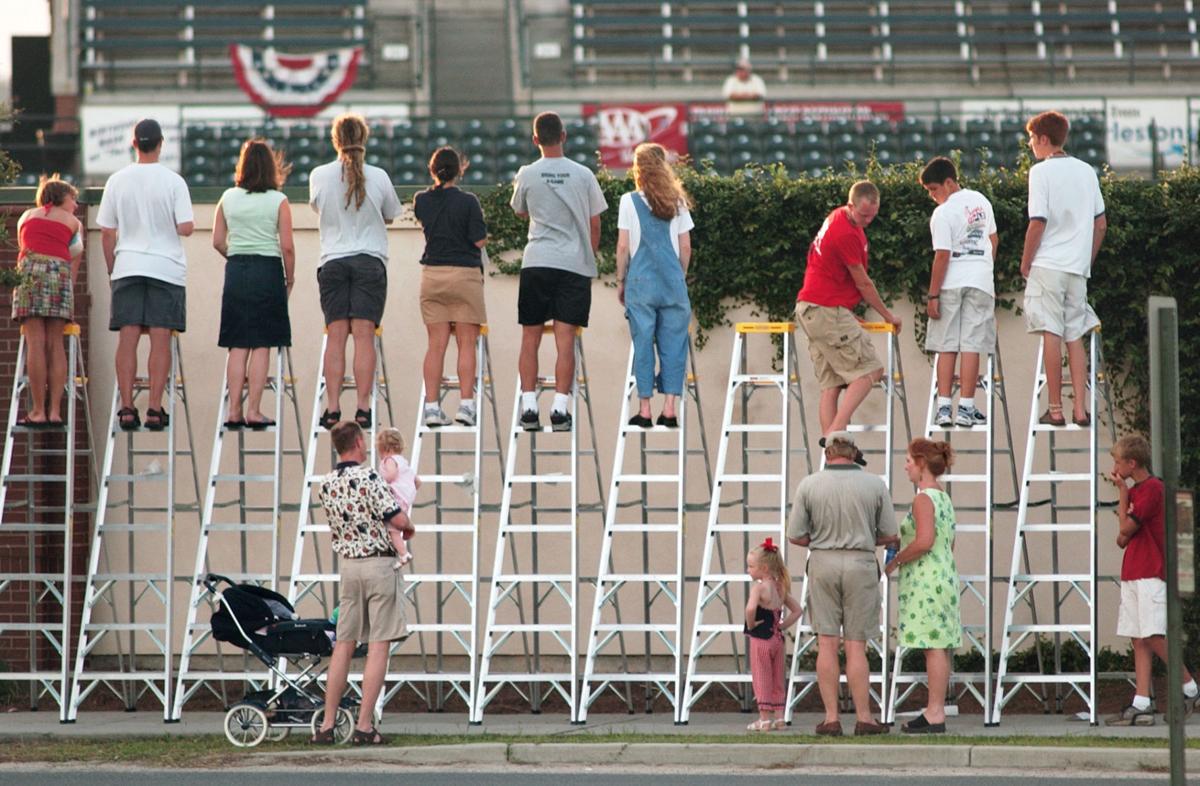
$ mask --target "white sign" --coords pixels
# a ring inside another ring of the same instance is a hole
[[[1110,99],[1107,103],[1107,145],[1109,162],[1115,168],[1134,168],[1149,170],[1153,167],[1152,158],[1151,124],[1153,120],[1161,168],[1176,168],[1185,161],[1190,143],[1187,104],[1186,99]]]
[[[1104,110],[1104,103],[1102,99],[1084,99],[1032,97],[1019,99],[995,99],[981,100],[973,99],[965,100],[960,103],[960,109],[964,117],[973,118],[979,117],[1014,116],[1026,120],[1043,111],[1056,110],[1069,115],[1088,114],[1098,114]]]
[[[157,120],[163,129],[164,141],[160,162],[174,171],[181,171],[181,134],[180,109],[178,105],[153,104],[149,105],[84,105],[80,111],[83,174],[88,178],[104,178],[135,160],[132,144],[133,128],[140,119],[149,118]]]

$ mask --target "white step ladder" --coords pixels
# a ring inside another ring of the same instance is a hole
[[[794,338],[795,323],[736,323],[712,497],[708,512],[706,533],[683,696],[677,722],[686,724],[697,701],[715,684],[748,711],[752,706],[751,679],[743,627],[750,580],[744,569],[744,555],[768,536],[784,544],[788,505],[793,489],[790,473],[793,453],[803,453],[808,473],[812,471],[807,427]],[[780,372],[750,372],[746,337],[763,334],[781,342]],[[792,447],[791,424],[794,411],[800,415],[802,445]],[[761,414],[751,406],[765,390],[779,394],[770,398]],[[768,422],[751,422],[769,416]],[[732,591],[739,584],[743,592]]]
[[[1112,408],[1107,377],[1103,370],[1099,327],[1084,338],[1088,343],[1088,390],[1084,392],[1091,421],[1089,427],[1076,426],[1066,414],[1068,425],[1060,427],[1039,424],[1041,397],[1046,386],[1045,357],[1039,340],[1036,382],[1033,391],[1011,567],[1008,582],[1000,657],[990,724],[999,724],[1004,706],[1024,688],[1037,695],[1034,685],[1042,688],[1041,700],[1048,703],[1043,686],[1064,686],[1086,704],[1084,715],[1093,726],[1098,724],[1097,688],[1098,578],[1096,515],[1099,505],[1099,425],[1102,414],[1097,405],[1103,401],[1111,428]],[[1039,673],[1011,672],[1009,662],[1030,638],[1040,657],[1040,640],[1047,635],[1055,637],[1055,673],[1045,673],[1039,656]],[[1063,673],[1060,643],[1065,639],[1081,647],[1088,664],[1086,671]],[[1052,622],[1037,621],[1035,596],[1040,589],[1051,594]],[[1014,615],[1020,604],[1029,605],[1035,616],[1030,624],[1018,623]],[[1049,521],[1030,522],[1032,508],[1049,506]],[[1036,467],[1040,445],[1045,442],[1049,458],[1046,465]],[[1047,542],[1038,536],[1049,534],[1049,549],[1029,549],[1030,535],[1041,545]],[[1060,553],[1064,545],[1072,563],[1071,570],[1061,564]],[[1021,557],[1031,551],[1037,555],[1031,566],[1027,555],[1025,572],[1021,572]],[[1033,499],[1034,492],[1047,489],[1048,499]],[[1064,371],[1063,392],[1072,388]],[[1062,711],[1063,695],[1057,695],[1057,710]]]
[[[987,355],[985,366],[978,378],[975,400],[988,419],[986,425],[966,427],[936,425],[938,354],[934,358],[924,432],[927,439],[947,441],[955,448],[955,470],[942,476],[946,492],[954,497],[956,518],[954,549],[960,572],[960,608],[965,646],[982,661],[982,671],[965,673],[951,671],[950,685],[963,688],[958,695],[948,695],[948,704],[954,706],[962,695],[969,693],[985,708],[991,708],[993,687],[993,523],[996,510],[1012,508],[1017,502],[997,502],[996,471],[1011,473],[1014,497],[1019,486],[1001,352],[998,342],[994,354]],[[897,709],[919,685],[927,684],[924,668],[903,672],[903,659],[910,650],[897,641],[886,719],[890,724],[895,721]],[[1003,418],[1004,444],[997,447],[998,416]],[[968,559],[982,568],[977,572],[964,572],[963,563]],[[957,375],[951,393],[960,388]],[[1002,457],[1001,466],[997,468],[997,456]],[[972,503],[962,499],[969,494]],[[900,685],[907,686],[901,693]]]
[[[272,674],[256,659],[252,659],[241,649],[234,651],[231,664],[217,642],[215,668],[197,668],[192,659],[212,639],[209,618],[219,603],[204,583],[209,572],[216,572],[238,583],[249,583],[275,590],[278,576],[278,534],[282,526],[283,503],[281,486],[287,458],[297,457],[298,469],[305,468],[301,419],[290,347],[275,348],[272,374],[267,379],[266,391],[274,394],[270,417],[277,425],[258,429],[229,429],[225,427],[230,407],[227,375],[223,378],[202,512],[172,715],[172,720],[180,720],[184,703],[203,687],[229,707],[227,682],[247,682],[256,691],[269,682]],[[297,446],[285,447],[285,433],[291,431]],[[234,462],[234,471],[221,471]],[[226,457],[226,444],[232,449]]]
[[[883,378],[879,384],[885,395],[884,424],[851,423],[845,431],[856,435],[855,444],[868,460],[868,470],[878,474],[890,490],[894,490],[893,478],[897,456],[906,456],[912,433],[898,335],[894,326],[887,322],[860,323],[867,333],[886,336],[886,359]],[[808,554],[806,555],[800,602],[807,612],[797,625],[789,677],[784,719],[790,724],[795,707],[817,684],[815,665],[813,669],[802,668],[806,659],[815,657],[818,638],[811,624],[811,615],[807,613],[809,602]],[[880,570],[881,613],[878,636],[867,641],[868,654],[873,651],[880,662],[879,668],[870,674],[871,696],[879,706],[881,718],[887,714],[890,643],[890,597],[888,576]],[[902,420],[904,441],[897,446],[898,427],[897,409]],[[883,435],[881,444],[873,444],[872,435]],[[820,468],[825,468],[825,455],[822,449],[820,456]],[[846,676],[841,674],[839,684],[846,685]]]
[[[687,374],[684,393],[678,397],[676,430],[657,425],[649,430],[627,424],[639,406],[631,346],[609,492],[578,717],[584,723],[590,706],[608,689],[630,703],[629,686],[634,683],[646,684],[645,711],[650,712],[658,696],[667,699],[678,722],[684,663],[683,614],[685,586],[684,534],[688,509],[686,483],[689,456],[702,455],[708,478],[711,474],[693,350],[689,336]],[[641,634],[645,668],[636,672],[629,667],[623,639],[626,634]],[[619,600],[622,594],[644,610],[638,622],[621,620]],[[615,641],[621,644],[621,669],[599,668],[596,660],[614,656],[610,646]],[[629,473],[626,468],[626,447],[631,434],[637,447],[637,470]],[[689,397],[695,404],[695,430],[699,435],[699,447],[689,447]],[[674,550],[673,567],[663,565],[664,557]],[[637,516],[631,519],[624,509],[637,507]],[[659,473],[651,472],[651,462],[662,466]],[[711,480],[705,496],[711,499]],[[652,553],[656,570],[651,571]]]
[[[337,459],[329,440],[329,432],[319,424],[325,408],[326,387],[324,361],[328,340],[327,331],[323,336],[315,382],[312,412],[307,434],[304,477],[299,502],[292,561],[285,594],[300,618],[330,617],[338,604],[337,593],[339,578],[337,558],[332,549],[329,526],[318,498],[319,486],[328,473],[332,471]],[[382,328],[377,327],[374,336],[376,367],[370,399],[371,427],[364,430],[368,460],[373,467],[376,462],[375,436],[380,423],[380,399],[386,411],[388,424],[394,423],[387,371],[382,341]],[[343,393],[356,390],[356,383],[351,373],[343,380]],[[351,673],[350,684],[355,686],[361,679],[361,673]]]
[[[92,434],[86,375],[78,324],[64,326],[67,363],[65,428],[46,431],[17,425],[22,396],[30,384],[25,372],[28,347],[23,328],[19,338],[0,477],[0,533],[11,548],[24,550],[23,564],[15,559],[9,570],[0,574],[0,598],[23,598],[27,611],[24,619],[0,620],[0,637],[12,636],[27,639],[29,668],[23,671],[0,671],[0,682],[28,683],[30,708],[36,711],[43,696],[51,698],[64,718],[68,696],[73,605],[72,578],[76,517],[94,509],[89,503],[89,492],[98,485],[95,455],[90,446]],[[80,413],[82,418],[83,445],[77,444]],[[23,471],[14,471],[14,461],[23,462]],[[50,567],[61,561],[61,571]]]
[[[521,384],[517,382],[506,459],[504,484],[482,650],[479,683],[470,722],[481,724],[485,707],[508,685],[539,714],[545,700],[557,694],[566,704],[570,719],[577,717],[579,680],[578,635],[578,540],[580,512],[604,513],[604,498],[582,341],[583,328],[577,328],[574,343],[576,372],[571,394],[572,431],[554,437],[551,426],[542,426],[539,431],[525,432],[521,425]],[[589,457],[595,465],[597,504],[580,503],[580,458]],[[521,641],[521,654],[513,657],[514,669],[498,670],[494,661],[508,656],[503,647],[515,634]],[[586,412],[591,449],[580,447],[580,415]],[[552,377],[539,377],[536,392],[554,391],[556,380]],[[513,511],[529,507],[528,521],[514,521]],[[529,490],[528,501],[513,501],[518,486]],[[523,442],[528,444],[528,461],[519,458]],[[518,563],[527,559],[530,569],[523,572]],[[549,440],[554,448],[539,447]]]
[[[170,721],[174,646],[174,532],[179,512],[199,511],[199,487],[189,409],[178,334],[171,333],[171,370],[163,396],[169,424],[158,434],[143,427],[126,433],[119,425],[120,395],[115,381],[100,482],[72,686],[66,721],[73,722],[84,699],[101,684],[122,700],[127,711],[135,709],[140,698],[149,693],[163,705],[163,720]],[[178,504],[176,497],[177,463],[182,456],[189,462],[196,503]],[[101,643],[107,641],[117,648],[116,669],[97,669],[90,660]],[[150,386],[146,378],[137,378],[134,387],[135,398]],[[187,449],[180,448],[178,436],[181,426],[187,431]],[[124,453],[123,472],[114,472],[118,452]],[[101,602],[110,608],[109,619],[95,613]],[[112,500],[112,495],[123,486],[126,492],[124,499]],[[126,511],[124,518],[117,518],[121,509]]]
[[[474,706],[478,659],[479,540],[485,467],[495,457],[497,473],[504,472],[496,397],[488,341],[488,326],[484,324],[473,349],[476,356],[475,394],[477,403],[476,425],[425,426],[423,413],[426,390],[422,383],[410,463],[423,483],[411,516],[418,531],[404,586],[412,613],[408,628],[412,636],[391,646],[391,654],[408,660],[389,669],[381,704],[385,704],[407,685],[430,711],[444,711],[451,695],[461,699],[468,714]],[[458,376],[443,376],[437,400],[442,405],[448,393],[460,389]],[[421,610],[433,612],[433,621],[422,621]],[[496,447],[487,447],[489,425]],[[410,665],[415,658],[419,669]]]

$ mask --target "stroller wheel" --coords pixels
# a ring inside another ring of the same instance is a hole
[[[240,703],[235,705],[226,713],[224,726],[227,739],[234,745],[238,747],[254,747],[261,743],[268,733],[269,724],[265,714],[259,707],[245,703]]]
[[[291,728],[287,726],[281,726],[273,725],[269,727],[265,736],[265,740],[271,742],[280,742],[287,738],[290,734]]]
[[[346,744],[352,735],[355,727],[355,719],[349,709],[339,706],[334,727],[334,742],[339,745]],[[324,708],[319,708],[313,714],[311,725],[313,736],[317,733],[322,726],[324,713]]]

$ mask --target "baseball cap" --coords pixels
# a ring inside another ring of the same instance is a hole
[[[146,118],[141,120],[135,125],[134,132],[135,141],[142,143],[157,143],[163,139],[163,134],[160,124],[154,119]]]

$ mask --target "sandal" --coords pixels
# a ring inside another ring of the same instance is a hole
[[[786,730],[788,724],[782,719],[776,719],[772,721],[771,728],[772,731],[777,731]]]
[[[1090,415],[1086,414],[1081,418],[1073,418],[1073,423],[1077,426],[1084,428],[1090,427],[1091,423]]]
[[[223,423],[223,427],[227,430],[241,430],[247,425],[245,419],[239,419],[235,420],[229,420]]]
[[[772,721],[768,719],[761,719],[751,723],[746,727],[747,731],[756,732],[761,732],[770,731],[772,727]]]
[[[326,408],[319,419],[319,425],[326,430],[331,430],[341,419],[341,410],[330,411]]]
[[[355,421],[358,426],[365,431],[371,429],[372,425],[372,420],[370,411],[361,409],[357,409],[354,418]]]
[[[309,745],[331,745],[335,744],[335,727],[318,730],[309,740]]]
[[[351,738],[351,744],[356,746],[365,745],[382,745],[386,743],[386,738],[382,736],[377,729],[373,728],[366,732],[356,729]]]
[[[165,410],[151,408],[147,410],[147,415],[145,425],[146,429],[150,431],[163,431],[169,424],[169,417]]]
[[[277,425],[275,421],[269,418],[259,421],[246,421],[245,426],[254,431],[263,431]]]
[[[18,427],[34,430],[44,429],[50,426],[50,422],[46,420],[31,420],[27,417],[23,417],[14,424]],[[57,425],[61,425],[60,421]]]
[[[1046,411],[1039,418],[1038,422],[1043,425],[1056,426],[1065,426],[1066,422],[1061,405],[1050,405]]]
[[[117,416],[119,427],[124,431],[135,431],[141,427],[140,417],[137,410],[132,407],[125,407],[118,410]]]

